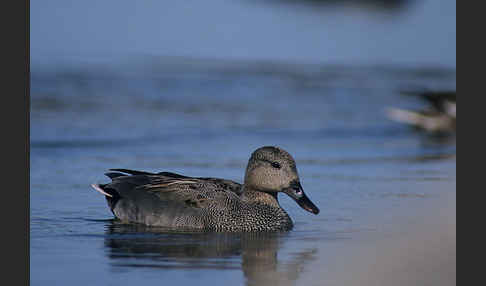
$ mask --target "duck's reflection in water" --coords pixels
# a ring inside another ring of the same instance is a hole
[[[124,267],[170,269],[193,269],[242,270],[247,285],[293,285],[306,265],[315,259],[317,249],[294,249],[293,254],[287,256],[283,259],[279,259],[278,252],[289,233],[220,233],[170,232],[165,229],[135,225],[122,224],[114,220],[107,224],[105,242],[108,257],[113,261],[111,265],[115,268]]]

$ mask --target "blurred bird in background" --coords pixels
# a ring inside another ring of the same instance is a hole
[[[390,119],[408,124],[419,130],[421,130],[436,135],[454,135],[456,132],[456,91],[427,91],[425,92],[407,92],[404,94],[420,97],[427,105],[427,107],[418,111],[395,108],[387,108],[387,114]]]

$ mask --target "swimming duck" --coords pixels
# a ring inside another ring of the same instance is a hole
[[[286,231],[292,229],[293,223],[286,211],[279,204],[277,194],[283,192],[295,200],[301,208],[317,215],[319,210],[304,193],[298,174],[295,161],[289,153],[281,148],[272,146],[264,146],[254,151],[249,159],[246,170],[243,185],[233,181],[219,178],[191,177],[169,172],[152,173],[141,171],[122,169],[112,169],[106,175],[113,180],[107,184],[91,184],[94,189],[105,195],[108,205],[115,217],[124,222],[166,227],[181,230],[225,231]]]

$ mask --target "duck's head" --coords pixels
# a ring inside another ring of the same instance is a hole
[[[319,210],[305,194],[299,179],[295,161],[291,155],[286,151],[278,147],[269,146],[265,146],[254,151],[251,156],[248,163],[245,175],[245,186],[251,189],[268,193],[283,192],[293,199],[304,209],[314,214],[318,214]]]

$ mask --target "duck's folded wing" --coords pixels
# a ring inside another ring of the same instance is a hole
[[[176,201],[184,204],[189,207],[196,208],[206,208],[211,205],[215,206],[222,205],[229,200],[237,200],[238,196],[241,191],[241,185],[233,181],[213,178],[195,178],[187,177],[181,178],[167,177],[158,175],[151,177],[150,183],[137,187],[145,191],[156,195],[162,200]]]
[[[240,201],[241,185],[233,181],[213,178],[194,178],[167,172],[163,172],[155,174],[146,172],[122,169],[113,169],[107,174],[113,181],[107,184],[97,184],[92,187],[104,194],[114,215],[123,221],[136,222],[155,226],[202,228],[207,227],[209,214],[218,211],[224,212],[231,208],[238,208]]]
[[[205,202],[199,201],[194,201],[194,196],[180,191],[182,189],[177,189],[164,186],[158,182],[159,186],[155,186],[153,176],[149,175],[131,175],[127,176],[111,175],[113,178],[111,183],[96,185],[96,189],[101,189],[105,196],[111,210],[115,216],[123,221],[133,222],[159,226],[174,227],[190,226],[194,228],[203,228],[205,224],[205,210],[200,204]]]
[[[241,184],[231,180],[207,177],[192,177],[186,176],[171,172],[165,172],[153,173],[142,171],[133,170],[125,169],[110,169],[110,171],[117,171],[104,174],[108,176],[113,179],[117,177],[126,176],[125,174],[129,174],[133,176],[143,175],[147,176],[151,180],[152,188],[157,185],[164,187],[172,185],[191,184],[195,183],[203,187],[210,189],[216,188],[217,189],[221,189],[225,191],[230,191],[235,193],[240,196],[242,191],[242,186]],[[193,185],[191,188],[194,189]]]
[[[230,199],[234,199],[241,193],[242,185],[233,181],[214,178],[199,178],[183,176],[175,173],[165,172],[161,172],[156,174],[147,172],[123,169],[109,169],[112,171],[123,172],[130,175],[125,175],[113,172],[105,174],[112,179],[112,182],[103,186],[103,189],[110,193],[116,192],[119,196],[127,199],[135,203],[142,200],[146,203],[147,199],[156,204],[169,204],[174,207],[197,208],[195,209],[205,208],[214,201]]]

